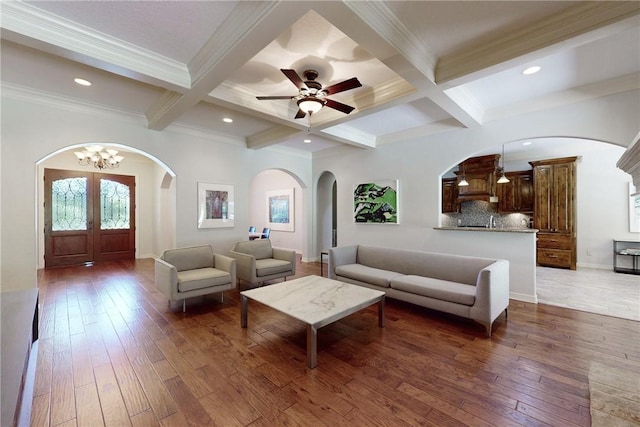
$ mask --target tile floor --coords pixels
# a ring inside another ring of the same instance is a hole
[[[615,273],[609,270],[582,268],[575,270],[568,270],[544,267],[537,267],[537,290],[539,303],[570,308],[583,311],[627,319],[640,321],[640,276],[631,274]]]

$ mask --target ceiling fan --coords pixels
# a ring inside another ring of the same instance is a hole
[[[297,100],[298,110],[295,119],[304,118],[307,114],[311,115],[319,111],[322,107],[326,106],[342,112],[348,114],[354,110],[354,107],[327,98],[327,96],[352,89],[362,86],[356,77],[323,88],[321,84],[315,80],[318,76],[317,70],[308,70],[304,71],[305,82],[294,69],[281,69],[284,75],[298,88],[299,92],[297,95],[287,96],[258,96],[257,100],[266,100],[293,99]]]

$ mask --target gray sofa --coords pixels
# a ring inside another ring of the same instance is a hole
[[[228,252],[228,256],[236,260],[238,278],[252,284],[259,284],[269,280],[286,277],[295,274],[296,266],[296,255],[295,251],[281,248],[272,248],[270,239],[256,239],[258,240],[243,241],[237,242],[234,246],[232,250]]]
[[[329,278],[345,282],[385,291],[386,296],[440,311],[471,319],[485,326],[488,336],[491,336],[492,323],[503,311],[506,313],[509,302],[509,261],[500,259],[493,259],[359,245],[333,248],[329,250]]]
[[[161,257],[155,260],[155,278],[156,286],[170,301],[182,299],[183,303],[183,313],[186,307],[185,300],[190,297],[200,296],[212,293],[220,293],[226,290],[235,289],[236,285],[236,261],[229,257],[214,253],[211,246],[206,245],[181,248],[166,250]]]

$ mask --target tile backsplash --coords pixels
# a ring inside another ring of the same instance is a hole
[[[461,213],[442,213],[442,226],[446,227],[465,226],[476,226],[483,227],[488,226],[491,216],[495,217],[496,228],[528,228],[532,218],[528,215],[519,213],[503,214],[497,212],[497,204],[483,201],[469,201],[461,203]]]

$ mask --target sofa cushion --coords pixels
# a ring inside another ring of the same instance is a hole
[[[203,268],[199,269],[196,269],[178,272],[177,276],[178,282],[178,288],[179,292],[186,292],[198,289],[228,284],[231,280],[231,276],[228,272],[214,268]]]
[[[379,269],[359,264],[349,264],[336,267],[335,272],[337,276],[341,276],[382,287],[390,287],[390,280],[403,275],[396,272]]]
[[[175,267],[178,272],[185,270],[190,270],[204,268],[214,268],[214,257],[212,248],[208,245],[203,245],[201,246],[197,246],[167,250],[162,254],[162,259]]]
[[[449,302],[471,306],[475,303],[476,286],[413,275],[408,275],[397,277],[391,280],[391,288],[406,292]]]
[[[241,241],[236,243],[232,251],[234,251],[246,254],[253,256],[257,260],[272,258],[273,254],[271,243],[269,239],[258,239],[260,240],[245,241]]]
[[[262,259],[256,260],[256,277],[262,277],[285,272],[292,270],[292,266],[290,262],[285,261],[271,258],[266,259]]]
[[[442,280],[472,285],[476,284],[479,271],[496,261],[492,259],[447,254],[400,249],[359,245],[357,253],[357,262],[367,266],[403,273],[407,275],[430,277]]]

